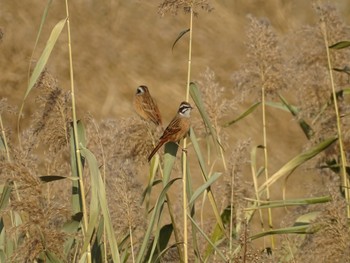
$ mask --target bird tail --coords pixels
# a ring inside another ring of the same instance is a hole
[[[154,155],[160,148],[160,147],[166,142],[161,140],[156,146],[151,153],[148,158],[148,162],[150,162],[150,161]]]

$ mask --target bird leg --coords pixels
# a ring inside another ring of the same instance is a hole
[[[179,141],[177,142],[175,142],[178,146],[183,152],[187,153],[187,148],[183,148],[180,144]]]

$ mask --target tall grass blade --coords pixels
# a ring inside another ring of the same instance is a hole
[[[205,239],[209,244],[221,258],[224,261],[222,262],[227,262],[227,260],[220,250],[218,248],[205,233],[201,228],[195,221],[192,217],[189,217],[189,218],[200,233]],[[207,262],[207,261],[208,260],[204,261]]]
[[[259,233],[249,237],[252,241],[253,240],[266,236],[276,235],[279,234],[279,235],[286,234],[311,234],[315,232],[315,229],[310,229],[310,225],[303,225],[299,226],[294,226],[285,228],[275,229]]]
[[[172,142],[170,142],[165,144],[164,149],[165,153],[164,158],[163,179],[163,185],[165,186],[169,182],[172,169],[176,159],[176,155],[178,150],[178,145]]]
[[[217,223],[214,228],[213,232],[210,238],[212,244],[215,244],[221,240],[225,237],[225,233],[224,233],[221,228]],[[232,219],[231,218],[231,206],[227,206],[224,210],[222,214],[221,213],[221,218],[224,224],[227,225],[229,224]],[[209,259],[209,258],[215,251],[212,245],[210,244],[209,244],[206,249],[204,253],[205,262],[206,261]],[[231,238],[236,238],[236,233],[234,232],[232,237],[228,237]]]
[[[298,122],[300,126],[307,138],[307,139],[311,139],[312,135],[313,137],[314,132],[309,124],[302,118],[298,118]],[[285,98],[282,95],[278,94],[283,104],[287,107],[290,112],[294,117],[298,117],[299,110],[295,107],[289,104]]]
[[[105,259],[107,255],[105,255],[105,251],[104,246],[108,244],[104,244],[103,240],[104,226],[104,222],[103,220],[99,220],[97,229],[96,230],[96,237],[92,246],[91,252],[92,256],[92,261],[95,262],[104,262],[103,259]]]
[[[350,46],[350,41],[342,41],[338,42],[328,47],[331,49],[341,49],[346,48]]]
[[[19,134],[20,125],[21,124],[19,124],[23,109],[24,105],[24,100],[25,100],[36,81],[42,71],[42,69],[40,72],[33,84],[31,87],[30,84],[31,81],[30,74],[31,63],[34,53],[35,50],[39,41],[44,24],[50,7],[52,2],[52,0],[48,0],[48,1],[43,14],[41,20],[35,43],[34,46],[31,56],[28,71],[28,85],[26,93],[23,99],[23,101],[19,111],[17,122],[17,130]],[[33,72],[34,73],[35,69]]]
[[[195,226],[191,223],[192,231],[192,244],[195,256],[196,256],[197,261],[201,262],[202,260],[200,251],[198,243],[197,232],[197,230]],[[187,199],[188,199],[192,199],[193,193],[193,187],[191,173],[188,161],[186,164],[187,174],[187,178],[186,176],[187,182],[186,188],[187,192]],[[188,204],[188,210],[185,211],[190,211],[189,217],[190,216],[193,218],[195,218],[196,211],[194,202],[190,204],[187,200]]]
[[[69,234],[70,237],[67,239],[64,245],[64,254],[68,257],[74,244],[76,243],[76,238],[73,236],[78,232],[79,232],[81,224],[80,223],[82,219],[83,215],[82,213],[77,213],[79,214],[74,215],[71,220],[67,222],[63,225],[62,230],[63,231]]]
[[[313,124],[322,116],[324,112],[329,106],[333,105],[333,100],[334,102],[333,95],[332,93],[327,101],[321,108],[319,112],[316,116],[312,121]],[[350,93],[350,88],[346,88],[344,89],[338,90],[335,94],[337,100],[342,99],[344,95],[349,95]]]
[[[1,216],[0,221],[0,262],[6,262],[6,255],[9,256],[7,257],[12,256],[7,253],[6,248],[7,242],[11,242],[11,240],[7,240],[6,233],[6,231],[3,219]]]
[[[176,44],[184,35],[190,31],[190,29],[186,29],[186,30],[181,31],[178,36],[174,42],[172,46],[172,52]]]
[[[157,240],[157,243],[155,243],[155,239],[154,241],[153,239],[152,246],[150,246],[148,251],[146,255],[146,259],[151,260],[150,262],[159,262],[155,259],[159,258],[159,257],[166,248],[169,242],[171,236],[173,232],[173,228],[172,224],[168,224],[163,226],[162,226],[159,232],[159,236]],[[157,247],[157,248],[154,253],[152,251],[152,247]],[[151,256],[152,254],[152,258]]]
[[[4,140],[2,137],[2,135],[0,135],[0,152],[6,152],[7,149],[6,148]]]
[[[86,263],[87,261],[87,257],[88,257],[86,252],[84,253],[83,253],[79,261],[79,263]]]
[[[204,104],[201,97],[200,92],[196,84],[192,82],[190,84],[190,94],[197,107],[202,118],[206,126],[209,130],[215,144],[221,147],[217,135],[216,130],[214,129],[209,117],[205,109]]]
[[[39,27],[38,33],[36,39],[33,50],[33,54],[36,48],[39,41],[39,39],[41,35],[42,30],[46,20],[48,12],[53,0],[48,0],[47,3],[47,4],[43,13]]]
[[[99,176],[99,172],[98,168],[97,163],[89,163],[89,159],[88,161],[88,166],[90,170],[91,186],[91,199],[89,209],[89,220],[86,233],[85,232],[84,238],[84,242],[83,244],[82,251],[85,251],[90,243],[92,238],[92,236],[98,223],[99,213],[100,211],[98,202],[97,185],[96,186],[93,180],[93,176]]]
[[[6,260],[5,259],[10,257],[13,253],[16,247],[17,240],[13,240],[17,238],[17,235],[14,235],[14,239],[10,239],[6,234],[6,230],[4,222],[4,216],[1,216],[0,221],[0,262],[6,262]],[[4,215],[4,211],[7,207],[9,203],[13,186],[14,185],[12,181],[6,181],[3,187],[2,186],[2,191],[0,201],[0,211],[2,215]],[[22,220],[17,212],[13,212],[14,217],[14,226],[19,226],[22,222]]]
[[[146,211],[148,211],[150,205],[150,201],[151,193],[153,186],[157,184],[155,181],[155,177],[157,172],[157,170],[159,163],[159,154],[156,154],[152,159],[150,163],[148,183],[146,188],[142,196],[142,204],[145,200],[146,204]]]
[[[39,178],[41,182],[45,183],[61,180],[65,179],[78,180],[77,178],[63,176],[53,175],[48,175],[46,176],[40,176]]]
[[[154,262],[163,262],[165,261],[161,261],[161,257],[167,252],[171,249],[172,249],[179,246],[183,244],[183,242],[181,243],[176,243],[168,247],[161,252],[155,260]]]
[[[74,136],[73,125],[71,125],[70,130],[70,146],[71,166],[72,176],[74,180],[72,182],[72,208],[73,214],[78,214],[76,213],[82,212],[82,197],[81,195],[79,181],[78,183],[79,177],[78,168],[76,155],[78,148],[78,147],[75,143]],[[77,122],[78,137],[80,141],[79,143],[83,145],[83,146],[86,145],[86,141],[85,130],[83,123],[80,121]],[[82,158],[81,162],[84,163]]]
[[[68,233],[72,233],[76,232],[76,230],[79,226],[81,220],[83,216],[82,213],[78,213],[74,215],[73,215],[70,220],[63,225],[62,230]]]
[[[163,181],[159,179],[160,180],[154,180],[151,184],[151,182],[148,184],[146,188],[143,192],[142,196],[141,203],[143,203],[148,195],[150,195],[151,191],[152,190],[148,188],[152,188],[157,185],[163,182]],[[146,207],[149,207],[149,205],[150,204],[146,203]],[[149,210],[147,209],[146,209],[147,211]]]
[[[321,213],[320,211],[315,211],[305,214],[302,215],[297,218],[294,224],[294,226],[308,225],[318,217]]]
[[[255,111],[255,110],[261,103],[262,102],[257,102],[255,103],[248,108],[248,109],[235,119],[224,124],[223,127],[227,127],[235,123],[244,118],[250,114]]]
[[[103,217],[111,252],[112,256],[113,262],[118,263],[120,262],[120,258],[118,245],[115,237],[115,233],[113,227],[110,216],[104,184],[100,174],[97,161],[95,157],[88,149],[81,145],[80,144],[81,149],[81,153],[86,159],[90,167],[91,185],[94,185],[97,193],[99,205],[101,209]]]
[[[147,247],[149,243],[149,240],[151,240],[151,235],[153,231],[154,226],[159,223],[161,212],[162,211],[167,192],[173,183],[178,180],[181,180],[181,178],[175,178],[171,180],[164,186],[164,187],[159,195],[152,213],[147,230],[143,238],[143,241],[139,251],[138,250],[138,255],[136,261],[137,263],[143,262],[143,259],[146,253]]]
[[[285,175],[292,172],[298,167],[307,161],[311,159],[327,148],[337,140],[337,137],[334,137],[327,139],[310,149],[305,152],[298,155],[292,159],[284,165],[274,174],[266,181],[259,187],[259,192],[261,192],[265,190],[267,186],[270,186],[279,179]]]
[[[44,49],[36,65],[30,78],[28,86],[23,100],[25,100],[36,82],[38,79],[41,73],[45,67],[58,38],[60,35],[66,23],[67,19],[65,18],[58,22],[53,29]]]
[[[70,158],[72,178],[72,194],[71,198],[73,215],[71,220],[64,224],[63,231],[72,234],[66,241],[64,247],[64,251],[65,255],[69,255],[71,250],[76,242],[75,234],[81,231],[81,223],[83,218],[82,199],[80,188],[79,179],[78,167],[77,160],[77,154],[78,146],[75,144],[73,127],[73,123],[71,123],[70,128]],[[77,121],[77,127],[78,137],[81,145],[86,145],[86,141],[85,130],[83,123],[81,121]],[[80,162],[84,163],[83,158],[81,158]]]
[[[202,173],[201,174],[203,177],[203,181],[206,182],[210,179],[209,178],[207,171],[205,162],[199,146],[197,138],[193,129],[191,127],[190,134],[190,138],[198,160],[200,167]],[[216,203],[215,199],[211,190],[209,186],[207,189],[208,197],[213,209],[216,219],[223,231],[224,227],[224,226],[220,216],[219,210]]]
[[[332,200],[331,196],[320,196],[322,197],[317,197],[298,199],[278,200],[266,201],[266,204],[262,204],[250,207],[245,208],[244,210],[247,211],[259,209],[272,208],[284,207],[291,206],[297,206],[304,205],[317,204],[324,203],[332,201]],[[247,199],[249,200],[257,202],[256,200]],[[260,200],[260,204],[265,202]]]
[[[190,200],[188,205],[192,205],[195,201],[204,191],[208,190],[213,183],[218,179],[219,179],[222,174],[222,173],[215,172],[214,174],[209,177],[209,179],[196,190],[192,196]]]
[[[332,70],[339,72],[345,73],[348,77],[350,74],[350,68],[349,66],[345,66],[342,68],[334,68],[333,66]]]
[[[9,181],[6,181],[4,187],[3,185],[0,201],[0,212],[4,210],[7,206],[9,202],[12,190],[13,190],[13,182]]]
[[[162,179],[164,188],[167,185],[170,180],[171,173],[176,159],[176,155],[178,150],[178,145],[174,143],[170,142],[166,144],[165,145],[164,149],[165,153],[164,158],[163,174]],[[168,208],[169,214],[174,230],[174,232],[175,240],[178,245],[179,241],[179,237],[177,225],[173,211],[172,203],[168,195],[166,194],[165,200],[168,204]],[[178,252],[181,256],[182,253],[180,249],[181,248],[178,248]]]
[[[204,179],[204,181],[207,181],[208,179],[207,173],[207,169],[205,161],[199,145],[198,142],[195,132],[192,127],[190,130],[190,137],[194,150],[196,154],[197,159],[199,163],[201,171],[202,171]]]

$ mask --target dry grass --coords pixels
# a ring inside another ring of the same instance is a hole
[[[224,222],[227,232],[221,234],[217,248],[232,262],[348,262],[350,238],[345,198],[339,189],[342,185],[339,175],[339,150],[336,143],[299,169],[291,177],[298,179],[274,184],[271,188],[271,200],[282,199],[282,186],[287,188],[287,198],[330,195],[333,201],[323,204],[273,210],[275,228],[292,226],[299,216],[316,210],[320,214],[310,222],[310,229],[319,230],[311,235],[277,235],[277,246],[272,256],[264,252],[270,244],[248,237],[262,231],[258,215],[247,221],[244,209],[252,205],[247,199],[257,198],[251,179],[251,150],[262,144],[260,111],[225,129],[223,123],[236,118],[249,104],[260,101],[262,85],[270,101],[279,102],[278,93],[282,94],[300,110],[296,117],[275,108],[268,108],[269,168],[271,175],[295,155],[336,134],[336,118],[333,105],[323,108],[331,100],[331,93],[326,54],[319,21],[326,23],[329,43],[346,40],[350,30],[348,23],[339,10],[350,8],[346,1],[339,1],[335,4],[307,4],[312,20],[306,20],[303,12],[291,15],[291,26],[286,20],[291,9],[304,8],[305,1],[297,1],[293,4],[275,0],[268,6],[262,3],[214,3],[205,0],[193,1],[188,0],[158,3],[114,2],[103,3],[76,1],[71,3],[71,16],[73,56],[76,77],[78,114],[86,127],[87,147],[96,157],[105,186],[110,214],[117,241],[127,240],[121,248],[137,254],[140,250],[149,222],[149,212],[142,201],[142,195],[149,176],[147,157],[159,135],[155,127],[141,120],[131,110],[131,99],[136,87],[142,83],[152,87],[165,121],[170,119],[185,93],[185,79],[186,47],[182,38],[171,53],[171,46],[178,33],[188,27],[186,18],[189,7],[193,5],[196,14],[194,32],[192,75],[201,93],[204,106],[224,148],[221,154],[206,151],[212,143],[208,138],[208,133],[198,112],[193,113],[193,127],[200,140],[210,175],[217,171],[224,175],[210,187],[221,212],[228,207],[232,208],[230,219]],[[71,177],[69,129],[72,121],[71,95],[68,89],[69,78],[65,35],[59,40],[47,66],[25,104],[25,109],[19,134],[22,144],[18,145],[15,121],[27,82],[28,63],[36,61],[52,26],[64,14],[62,4],[55,2],[50,11],[34,61],[29,61],[43,7],[41,1],[32,1],[27,9],[11,1],[5,1],[0,18],[0,99],[1,138],[0,151],[0,184],[11,183],[12,190],[9,205],[0,212],[9,238],[18,240],[17,248],[8,260],[15,262],[31,262],[42,260],[44,251],[49,251],[65,262],[72,262],[77,252],[79,261],[84,234],[80,231],[73,234],[62,231],[63,226],[72,218],[71,183],[69,179],[45,183],[39,178],[49,175]],[[197,200],[195,218],[209,238],[216,235],[216,221],[207,198]],[[348,96],[345,92],[338,98],[346,157],[350,143]],[[192,238],[197,241],[199,255],[195,254],[196,244],[190,244],[190,262],[204,258],[208,250],[208,241],[197,230]],[[188,149],[194,192],[203,182],[193,146]],[[169,192],[177,222],[182,217],[180,187],[176,182]],[[348,64],[350,48],[338,51],[331,50],[332,66],[342,68]],[[349,75],[334,71],[334,82],[339,92],[349,86]],[[315,134],[307,141],[297,122],[302,119],[309,123]],[[165,262],[179,262],[178,249],[170,248],[161,259]],[[77,241],[75,248],[66,255],[63,249],[65,242],[72,237]],[[87,192],[86,200],[91,201],[89,173],[84,169],[84,179]],[[171,178],[182,177],[178,158]],[[155,186],[151,200],[153,204],[162,188]],[[224,262],[216,252],[208,258],[213,262]],[[263,166],[262,152],[258,149],[257,164]],[[15,215],[21,216],[23,223],[18,225],[13,223]],[[169,213],[160,222],[160,226],[169,223]],[[161,18],[157,14],[157,9],[162,16],[169,13],[175,15]],[[92,241],[98,240],[98,234],[94,233]],[[326,167],[329,163],[336,164],[332,169]],[[155,179],[161,179],[162,173],[158,172]],[[271,14],[277,6],[278,13]],[[6,138],[8,148],[3,147]],[[195,231],[188,225],[189,232]]]

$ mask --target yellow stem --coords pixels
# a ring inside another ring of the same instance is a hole
[[[350,196],[349,189],[349,182],[347,178],[346,167],[347,166],[346,157],[344,152],[344,148],[343,144],[341,127],[339,110],[338,105],[333,75],[332,69],[332,65],[329,50],[329,45],[327,35],[326,25],[323,21],[321,24],[321,29],[324,37],[325,45],[327,56],[328,69],[330,78],[330,85],[331,83],[333,101],[336,115],[337,125],[337,132],[339,144],[339,148],[341,159],[341,170],[343,181],[343,188],[345,192],[345,196],[347,205],[347,217],[350,218],[350,211],[349,200]]]
[[[183,222],[184,248],[184,254],[183,252],[184,262],[187,263],[188,261],[188,241],[187,220],[187,189],[186,185],[187,179],[187,154],[184,150],[183,153],[183,176],[182,180],[183,188]],[[189,90],[190,86],[191,68],[192,45],[193,21],[193,9],[191,6],[190,11],[190,27],[189,46],[188,67],[187,83],[186,96],[186,101],[189,101]],[[185,137],[183,144],[183,149],[186,149],[187,145],[187,140]]]
[[[265,179],[267,182],[269,178],[268,167],[268,159],[267,138],[266,118],[265,97],[265,87],[264,83],[265,81],[264,74],[265,73],[261,72],[262,80],[262,111],[263,131],[263,135],[264,155],[264,163]],[[272,213],[271,208],[268,208],[268,223],[271,230],[273,227],[272,217]],[[266,198],[268,202],[270,200],[270,196],[269,187],[266,187]],[[274,247],[274,239],[272,235],[271,237],[271,244],[272,250]]]
[[[88,225],[88,221],[86,205],[85,193],[82,170],[81,157],[77,127],[77,121],[75,103],[74,75],[73,72],[72,51],[71,44],[70,21],[69,15],[68,0],[65,0],[66,7],[67,25],[68,43],[69,59],[69,63],[71,91],[72,106],[73,124],[73,128],[74,138],[76,149],[76,156],[77,164],[79,179],[80,190],[82,202],[83,216],[83,229],[84,237],[86,233]],[[89,263],[91,262],[91,248],[89,243],[87,250],[87,258]]]

